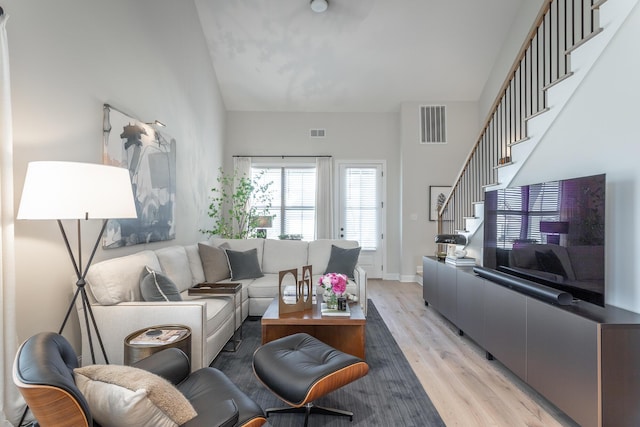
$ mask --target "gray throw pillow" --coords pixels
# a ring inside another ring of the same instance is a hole
[[[142,297],[144,301],[181,301],[182,299],[175,283],[162,273],[154,270],[147,266],[143,270],[140,282],[140,289]]]
[[[213,283],[219,282],[230,277],[230,272],[226,254],[225,253],[224,249],[228,247],[227,242],[217,247],[206,244],[200,243],[199,242],[198,247],[206,282]]]
[[[356,266],[361,248],[360,247],[348,249],[341,248],[332,244],[330,258],[325,273],[339,273],[347,275],[350,278],[354,278],[354,270]]]
[[[244,252],[225,249],[232,280],[238,280],[264,277],[260,267],[257,255],[257,249],[255,248]]]

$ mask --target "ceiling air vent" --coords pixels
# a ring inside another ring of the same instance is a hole
[[[310,137],[313,138],[324,138],[325,136],[325,129],[310,129]]]
[[[447,142],[446,135],[446,111],[445,106],[420,106],[420,144],[441,144]]]

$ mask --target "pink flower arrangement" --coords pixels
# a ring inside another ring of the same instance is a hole
[[[325,290],[333,293],[337,295],[341,295],[346,292],[347,280],[347,276],[343,274],[337,273],[328,273],[321,276],[318,282],[319,286]]]

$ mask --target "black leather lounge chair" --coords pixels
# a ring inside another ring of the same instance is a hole
[[[74,369],[78,367],[77,356],[68,341],[61,335],[50,332],[36,334],[27,340],[19,349],[14,364],[14,381],[41,427],[51,426],[64,427],[98,426],[93,417],[87,400],[78,387],[74,378]],[[198,415],[181,425],[185,427],[239,426],[248,427],[258,427],[266,422],[265,413],[257,404],[234,385],[221,371],[209,367],[200,369],[190,374],[189,360],[180,349],[170,348],[157,353],[138,362],[134,366],[161,376],[176,386],[177,390],[190,402]]]

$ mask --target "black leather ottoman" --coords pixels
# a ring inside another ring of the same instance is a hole
[[[270,408],[265,411],[267,415],[276,412],[305,412],[304,426],[307,426],[309,413],[318,413],[353,417],[353,413],[349,411],[314,406],[313,401],[367,374],[369,369],[367,363],[361,359],[338,350],[305,333],[298,333],[269,342],[256,350],[253,357],[253,367],[256,377],[277,396],[291,407],[281,408]]]

